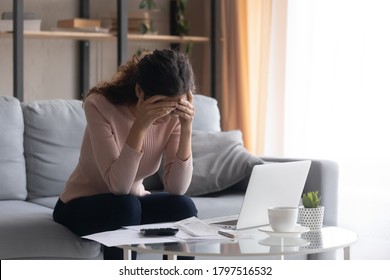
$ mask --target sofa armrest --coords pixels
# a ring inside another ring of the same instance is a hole
[[[330,226],[337,226],[338,222],[338,167],[337,163],[329,160],[315,159],[310,159],[312,162],[306,183],[304,188],[304,192],[315,191],[319,191],[321,198],[321,203],[325,208],[324,220],[324,224]],[[275,157],[263,157],[261,158],[267,162],[284,162],[302,160],[304,159],[299,159]]]

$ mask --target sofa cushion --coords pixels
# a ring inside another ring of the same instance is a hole
[[[43,197],[31,199],[30,198],[29,202],[34,203],[39,205],[44,206],[48,208],[54,209],[59,197],[57,196],[53,196],[55,197]]]
[[[95,242],[81,239],[63,226],[53,221],[52,214],[52,209],[24,201],[0,201],[0,223],[1,227],[0,234],[0,259],[21,258],[57,258],[61,259],[70,258],[96,258],[100,253],[101,249],[101,245]]]
[[[253,155],[243,147],[242,135],[240,131],[209,132],[193,130],[192,139],[193,171],[192,181],[186,194],[192,196],[202,195],[220,191],[228,188],[247,178],[250,174],[254,165],[262,164],[263,160],[259,157]]]
[[[193,101],[195,109],[195,116],[193,122],[193,130],[212,131],[221,131],[220,120],[220,113],[216,99],[203,95],[195,94]]]
[[[23,153],[23,134],[24,128],[22,111],[18,100],[14,97],[0,96],[0,200],[25,200],[27,196],[26,183],[26,178],[25,161]]]
[[[78,161],[83,134],[86,124],[85,115],[83,110],[81,101],[75,100],[50,100],[31,102],[22,104],[25,126],[25,140],[24,145],[27,170],[27,180],[28,198],[31,199],[42,197],[58,196],[63,190],[68,177],[75,167]]]

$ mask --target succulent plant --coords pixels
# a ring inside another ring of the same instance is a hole
[[[303,194],[302,201],[303,206],[306,208],[317,208],[319,204],[321,199],[318,195],[318,191],[313,191],[315,192],[310,192]]]

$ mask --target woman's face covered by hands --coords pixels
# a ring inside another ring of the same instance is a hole
[[[146,125],[163,123],[169,121],[170,118],[174,117],[178,117],[182,126],[192,125],[192,121],[194,117],[195,113],[194,108],[192,103],[193,97],[192,92],[190,92],[171,97],[163,95],[156,95],[149,97],[145,97],[143,91],[138,87],[137,93],[138,97],[137,110],[137,118],[141,118],[144,119]]]

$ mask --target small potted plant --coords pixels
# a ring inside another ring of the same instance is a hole
[[[157,34],[157,32],[154,25],[154,21],[151,18],[151,12],[157,10],[157,6],[154,0],[141,0],[140,4],[139,5],[139,9],[148,11],[145,13],[145,17],[141,23],[139,29],[141,34]]]
[[[298,218],[298,222],[303,226],[310,228],[310,230],[319,230],[323,227],[324,210],[325,210],[324,206],[320,206],[321,199],[319,196],[318,191],[314,191],[312,192],[304,193],[302,197],[302,202],[303,206],[299,207]]]

